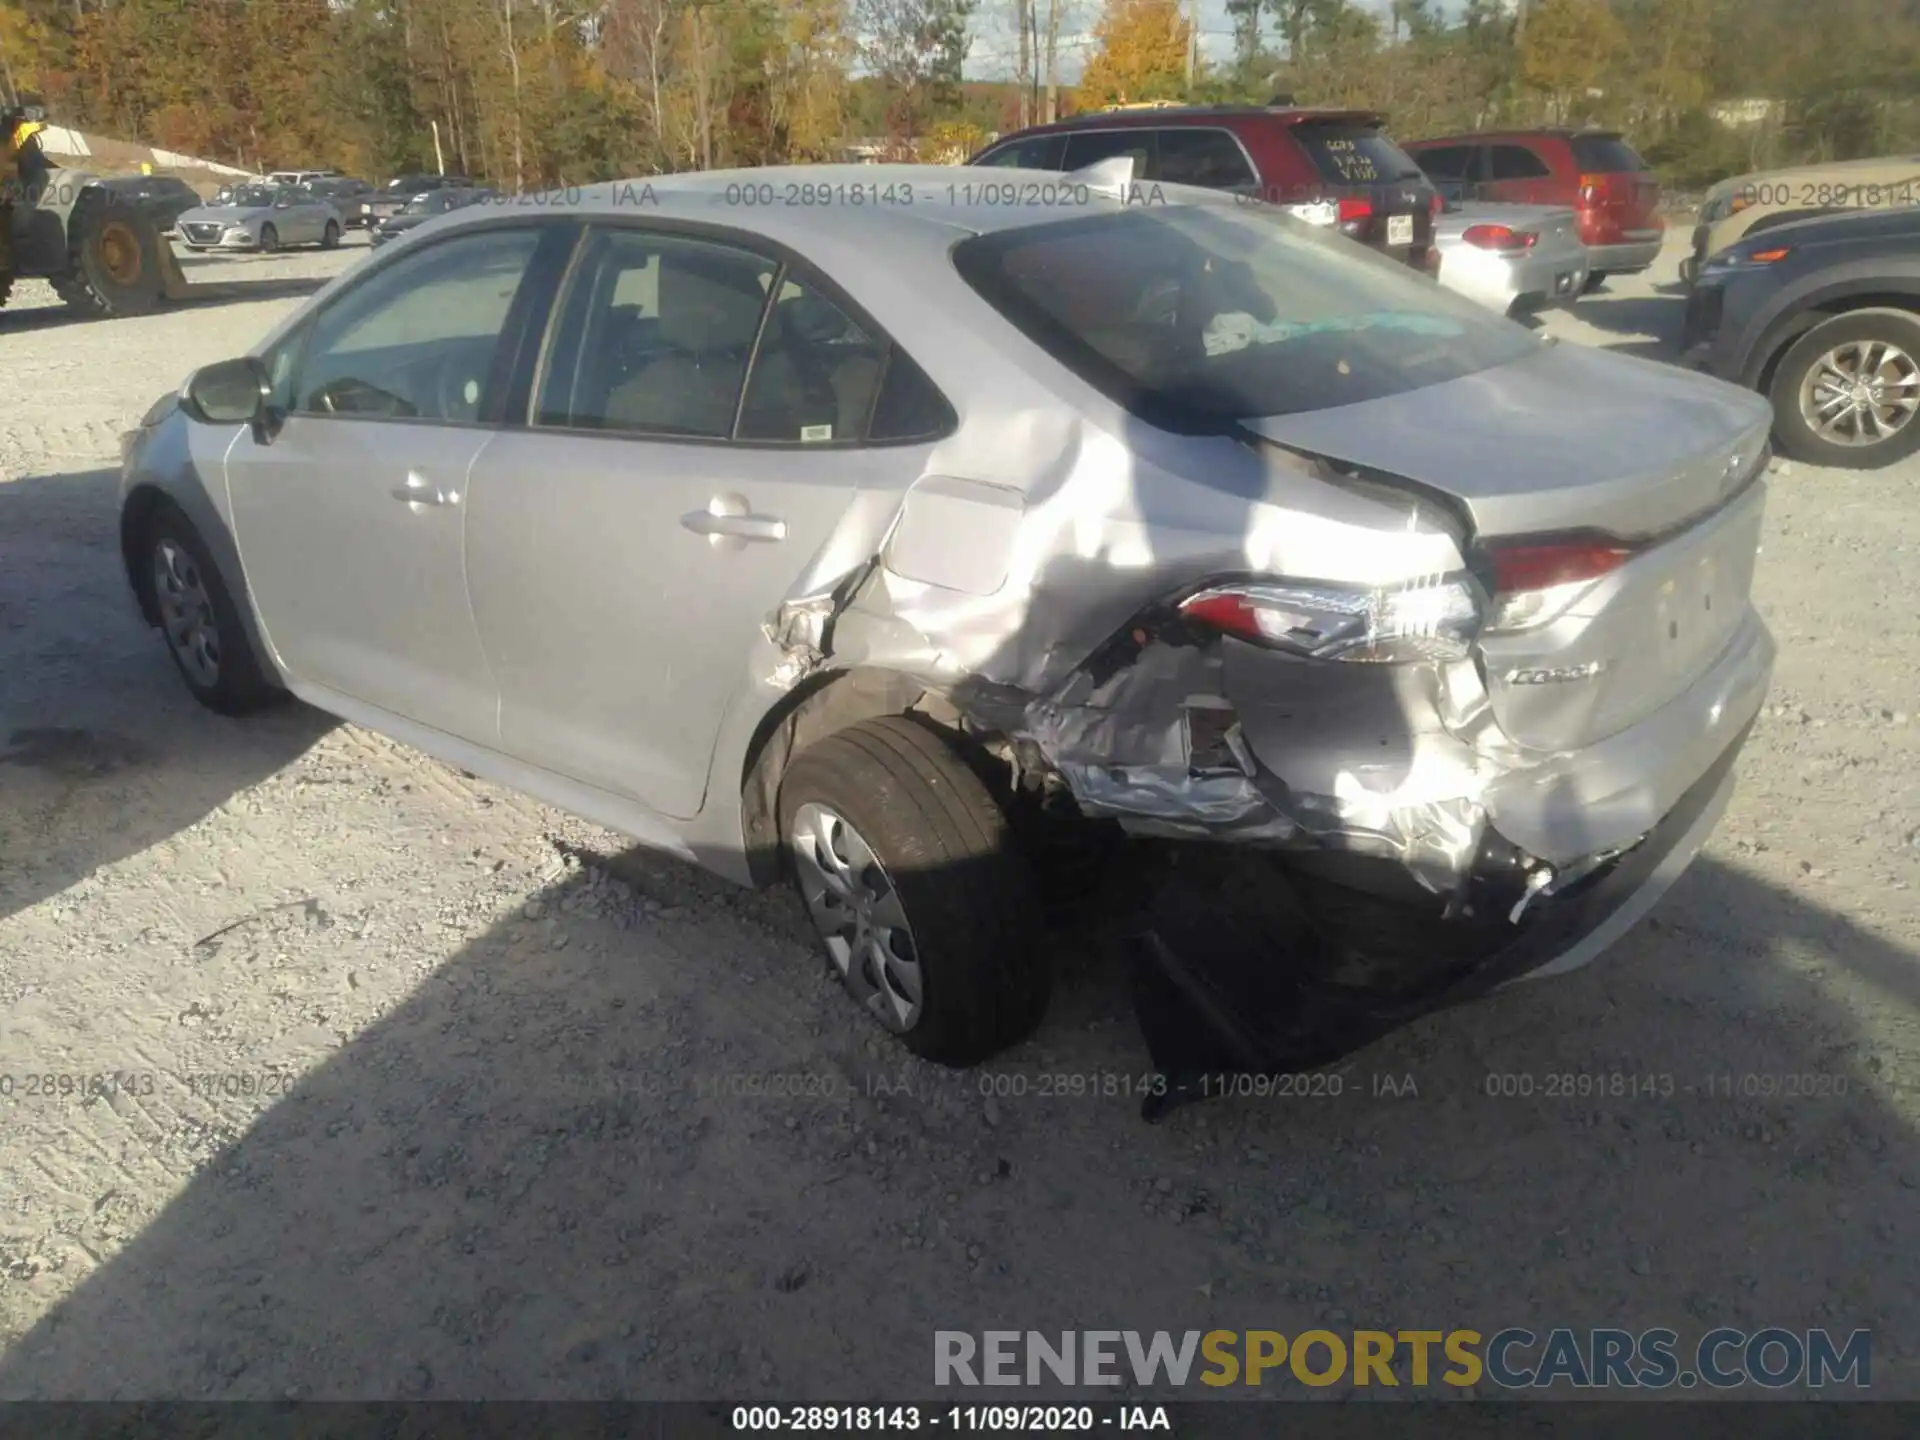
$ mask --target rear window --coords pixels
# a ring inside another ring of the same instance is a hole
[[[1523,357],[1538,347],[1537,338],[1390,260],[1265,207],[1171,205],[1129,209],[991,233],[963,242],[952,253],[963,279],[1042,349],[1146,422],[1181,433],[1219,432],[1246,418],[1308,411],[1380,398],[1460,378]]]
[[[1627,173],[1645,171],[1647,167],[1641,157],[1618,135],[1591,134],[1571,137],[1570,144],[1576,165],[1582,172],[1601,173]]]
[[[1291,130],[1292,137],[1300,144],[1324,180],[1335,185],[1371,185],[1421,177],[1421,173],[1413,159],[1378,128],[1364,125],[1315,123],[1297,123]]]

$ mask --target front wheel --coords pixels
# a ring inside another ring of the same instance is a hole
[[[1591,294],[1600,289],[1607,277],[1607,272],[1595,270],[1589,272],[1583,288],[1582,294]]]
[[[341,238],[341,229],[338,223],[330,220],[326,223],[321,242],[322,248],[331,250],[339,246]]]
[[[1920,450],[1920,331],[1920,317],[1907,310],[1877,308],[1840,315],[1811,329],[1789,349],[1775,370],[1769,393],[1775,412],[1775,433],[1782,451],[1793,458],[1828,466],[1877,470]]]
[[[264,225],[260,235],[259,248],[263,253],[275,253],[279,248],[280,242],[277,230],[272,224]]]
[[[1051,978],[1039,944],[1040,914],[1033,875],[994,796],[945,735],[909,716],[869,720],[829,736],[795,758],[779,790],[781,828],[795,882],[828,958],[857,1004],[916,1053],[953,1067],[975,1064],[1026,1037],[1044,1014]]]
[[[263,708],[280,699],[283,693],[267,681],[253,652],[233,596],[210,557],[199,534],[183,514],[169,506],[158,510],[146,526],[144,541],[147,564],[145,581],[173,662],[194,697],[210,709],[226,715],[239,715]]]

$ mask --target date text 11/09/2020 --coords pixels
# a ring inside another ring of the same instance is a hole
[[[1173,1426],[1166,1406],[1131,1404],[1081,1405],[762,1405],[733,1407],[730,1427],[736,1432],[848,1433],[861,1431],[898,1434],[923,1430],[960,1432],[1071,1433],[1105,1430],[1171,1432]]]

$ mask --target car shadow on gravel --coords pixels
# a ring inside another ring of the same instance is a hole
[[[734,909],[687,913],[572,857],[559,877],[449,955],[403,1002],[281,1095],[237,1074],[227,1097],[95,1098],[116,1114],[71,1120],[95,1137],[170,1126],[215,1139],[182,1192],[116,1250],[108,1196],[66,1232],[99,1266],[0,1358],[0,1398],[700,1398],[858,1401],[930,1396],[935,1329],[1212,1328],[1671,1326],[1688,1342],[1716,1325],[1871,1327],[1882,1345],[1876,1394],[1908,1386],[1885,1353],[1920,1322],[1903,1224],[1920,1177],[1920,1145],[1891,1105],[1901,1078],[1828,995],[1834,984],[1871,983],[1892,1013],[1916,1008],[1912,958],[1837,914],[1717,861],[1702,861],[1611,957],[1584,972],[1421,1021],[1346,1062],[1312,1093],[1219,1099],[1148,1127],[1137,1116],[1145,1053],[1115,966],[1083,976],[1036,1037],[982,1071],[951,1073],[905,1057],[847,1006],[800,944]],[[345,970],[363,963],[352,935],[296,927],[261,943]],[[32,1281],[39,1263],[10,1256],[12,1274]]]
[[[1678,359],[1678,345],[1684,314],[1684,302],[1662,296],[1612,295],[1604,290],[1581,298],[1570,310],[1571,317],[1609,336],[1597,343],[1612,352],[1672,362]]]
[[[209,714],[189,697],[157,633],[146,627],[133,608],[118,544],[118,477],[112,470],[94,469],[0,482],[0,920],[63,891],[102,868],[174,835],[295,759],[335,722],[297,703],[244,723]]]

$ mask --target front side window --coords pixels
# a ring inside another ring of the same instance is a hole
[[[546,362],[536,415],[540,425],[703,438],[731,437],[749,361],[778,265],[763,256],[713,242],[634,230],[599,230],[591,236],[562,308]]]
[[[1413,153],[1417,163],[1428,177],[1437,181],[1466,181],[1475,178],[1473,162],[1476,154],[1476,147],[1467,145],[1442,145],[1423,148]]]
[[[1150,423],[1188,433],[1225,430],[1238,420],[1362,402],[1445,382],[1516,360],[1538,349],[1536,337],[1369,250],[1264,207],[1210,205],[1141,207],[999,231],[964,241],[952,253],[961,275],[979,294],[1058,361]]]
[[[349,291],[316,318],[299,368],[293,410],[302,414],[462,422],[475,421],[514,298],[540,238],[533,229],[492,229],[456,236],[395,260]]]

